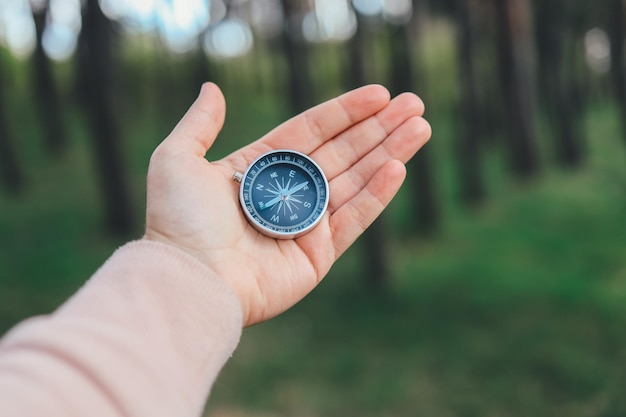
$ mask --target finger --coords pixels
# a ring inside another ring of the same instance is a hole
[[[273,149],[289,149],[298,151],[309,155],[322,144],[338,135],[352,126],[375,114],[386,106],[390,100],[390,95],[387,89],[379,85],[368,85],[363,87],[353,90],[310,109],[298,115],[278,126],[263,137],[220,161],[228,168],[241,171],[260,155]]]
[[[225,115],[225,102],[224,97],[218,86],[213,83],[204,83],[198,97],[171,133],[165,140],[162,145],[170,150],[177,152],[191,152],[199,156],[204,156],[215,140],[224,123]]]
[[[309,154],[323,143],[339,134],[353,125],[376,113],[389,103],[390,97],[389,92],[383,87],[379,85],[369,85],[351,91],[308,110],[282,124],[258,141],[272,149],[287,148]]]
[[[395,160],[391,160],[381,167],[368,184],[357,194],[334,212],[330,218],[330,224],[335,252],[335,257],[338,258],[373,222],[381,213],[398,191],[406,176],[406,168],[402,162]]]
[[[319,163],[329,180],[344,172],[382,142],[409,118],[423,115],[424,109],[424,104],[415,94],[405,93],[395,98],[384,108],[376,114],[349,129],[333,140],[326,143],[310,155]]]
[[[331,198],[329,204],[329,211],[332,213],[351,199],[365,187],[377,171],[390,160],[397,160],[405,164],[431,137],[431,128],[427,121],[420,117],[412,117],[406,121],[378,146],[349,169],[329,182]]]

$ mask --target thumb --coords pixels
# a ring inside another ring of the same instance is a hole
[[[214,142],[223,125],[225,117],[225,100],[221,91],[217,85],[213,83],[208,82],[203,84],[199,96],[163,143],[163,145],[176,151],[190,152],[203,157]]]

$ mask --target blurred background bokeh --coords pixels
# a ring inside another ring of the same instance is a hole
[[[220,376],[206,410],[209,416],[626,416],[626,357],[626,17],[624,0],[82,0],[0,0],[0,334],[27,316],[49,313],[82,284],[117,246],[142,235],[146,168],[151,152],[177,122],[207,79],[220,84],[228,103],[226,126],[207,158],[216,159],[257,138],[292,115],[361,84],[381,83],[394,94],[412,90],[423,98],[434,134],[432,140],[409,165],[407,182],[387,212],[339,262],[321,286],[295,308],[272,321],[246,330],[239,348]]]

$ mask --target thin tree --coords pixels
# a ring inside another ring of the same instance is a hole
[[[421,55],[420,41],[423,34],[420,17],[427,14],[427,2],[423,0],[412,0],[413,12],[409,20],[401,27],[391,31],[390,45],[392,68],[392,79],[396,81],[391,84],[394,93],[405,91],[419,91],[420,96],[428,97],[427,82],[423,70],[414,64],[413,57],[416,52]],[[432,164],[432,148],[426,146],[415,156],[409,164],[409,173],[413,188],[411,193],[412,204],[415,208],[414,225],[413,229],[415,233],[426,236],[432,235],[438,231],[441,223],[440,207],[437,201],[437,193]]]
[[[135,224],[126,172],[121,151],[121,135],[112,109],[111,92],[113,83],[112,66],[114,55],[112,49],[112,32],[111,23],[103,14],[98,5],[98,0],[88,0],[83,10],[83,29],[80,37],[78,55],[82,97],[93,140],[95,161],[99,176],[105,209],[107,227],[113,232],[124,235],[133,231]]]
[[[4,98],[3,94],[7,91],[4,85],[4,80],[2,72],[0,70],[0,178],[6,189],[12,194],[17,195],[22,191],[24,182],[22,170],[14,149],[9,127],[7,121],[6,110],[4,106]]]
[[[288,70],[286,84],[289,96],[291,109],[293,114],[301,113],[312,105],[312,86],[310,72],[308,48],[302,34],[301,25],[301,21],[307,6],[302,0],[281,0],[285,20],[284,29],[281,36],[283,53],[286,60]]]
[[[535,0],[535,26],[536,30],[539,83],[545,110],[549,117],[550,124],[553,128],[554,146],[558,162],[562,165],[573,168],[579,166],[583,161],[583,143],[582,106],[580,99],[578,76],[576,72],[576,55],[577,43],[576,34],[572,27],[575,10],[579,4],[570,0],[553,0],[549,1]]]
[[[481,153],[481,120],[483,116],[480,112],[481,105],[478,93],[479,87],[475,67],[475,58],[477,54],[475,46],[475,34],[476,30],[475,15],[475,4],[470,0],[457,0],[456,20],[457,24],[457,43],[461,96],[462,133],[458,135],[458,157],[460,172],[460,188],[462,201],[469,205],[473,205],[484,200],[486,191],[481,173],[482,168]]]
[[[49,5],[49,0],[45,0],[36,7],[32,6],[32,13],[35,24],[36,32],[36,45],[34,53],[33,79],[35,88],[35,102],[38,109],[39,117],[42,127],[46,148],[53,154],[57,155],[62,153],[67,146],[67,142],[63,120],[62,109],[60,97],[53,75],[51,63],[45,52],[43,45],[43,37],[46,26],[46,21]]]
[[[609,5],[606,9],[608,24],[608,30],[611,48],[610,52],[611,58],[611,69],[610,69],[613,87],[613,91],[615,91],[615,96],[621,111],[621,118],[623,126],[623,136],[626,141],[626,58],[624,52],[624,48],[626,36],[626,28],[625,24],[626,14],[626,9],[625,0],[609,0]]]
[[[366,23],[360,13],[355,12],[357,17],[357,23],[354,35],[352,36],[347,44],[348,51],[347,58],[347,67],[345,73],[345,79],[348,89],[358,88],[366,83],[367,76],[366,73],[366,62],[373,62],[373,59],[370,59],[366,45],[368,41],[365,27]]]
[[[515,175],[520,178],[527,178],[537,173],[540,167],[539,155],[536,143],[532,66],[530,9],[529,0],[493,0],[496,12],[497,30],[498,68],[501,88],[503,96],[507,119],[507,130],[506,135],[509,141],[509,154],[511,166]]]

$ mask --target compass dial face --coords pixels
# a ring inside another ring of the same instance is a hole
[[[299,152],[288,150],[279,150],[269,152],[261,156],[251,164],[243,175],[240,190],[240,201],[244,212],[249,222],[259,231],[274,238],[296,238],[309,231],[318,224],[327,209],[329,196],[327,179],[318,165],[309,157]]]

